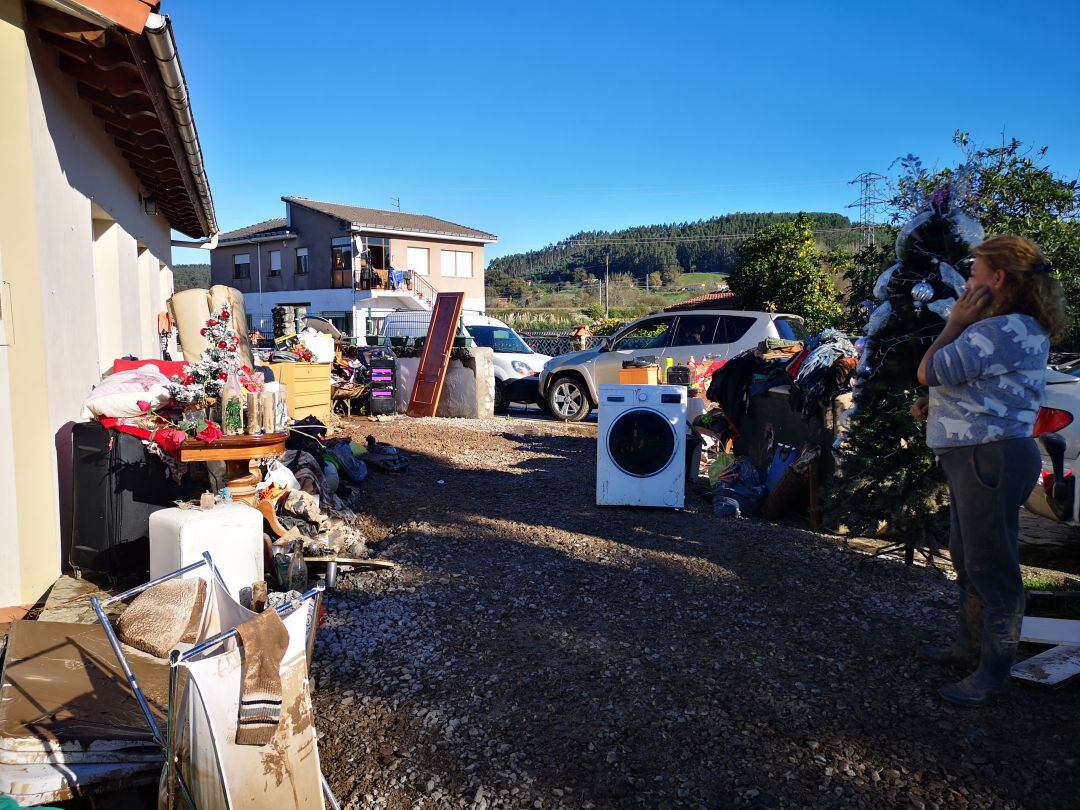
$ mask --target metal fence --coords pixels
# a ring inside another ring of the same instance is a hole
[[[519,333],[525,343],[535,352],[551,356],[556,356],[579,350],[593,348],[601,343],[605,338],[596,336],[577,337],[564,333],[530,332]]]

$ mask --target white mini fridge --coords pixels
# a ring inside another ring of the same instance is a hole
[[[149,519],[150,575],[153,579],[200,560],[204,551],[209,552],[229,592],[238,600],[241,589],[251,587],[254,582],[264,578],[263,519],[261,512],[247,505],[226,503],[207,510],[171,508],[155,511]],[[188,577],[211,576],[205,567],[189,573]]]

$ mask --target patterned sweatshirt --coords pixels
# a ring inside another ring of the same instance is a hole
[[[1049,340],[1041,325],[1032,317],[1020,313],[986,318],[969,326],[955,341],[936,352],[925,370],[930,389],[927,425],[927,445],[934,449],[976,445],[1007,439],[1031,436],[1033,424],[1045,390]]]

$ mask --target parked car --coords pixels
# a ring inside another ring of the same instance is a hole
[[[598,347],[558,356],[546,364],[540,378],[540,393],[552,414],[565,421],[579,421],[586,418],[598,402],[599,385],[618,383],[623,361],[654,356],[662,366],[669,357],[677,364],[686,363],[692,356],[699,358],[709,354],[727,360],[767,338],[804,339],[806,334],[802,319],[795,315],[747,311],[719,310],[692,310],[647,316],[626,326]]]
[[[1076,376],[1077,367],[1071,367],[1060,370],[1053,368],[1048,369],[1046,391],[1032,433],[1037,437],[1045,434],[1056,433],[1064,440],[1064,469],[1073,471],[1074,475],[1080,475],[1080,377]],[[1024,506],[1030,511],[1056,521],[1080,525],[1076,520],[1062,520],[1056,515],[1048,502],[1044,488],[1038,483]],[[1038,442],[1043,458],[1043,472],[1053,473],[1053,467],[1047,447],[1042,442]]]
[[[491,348],[493,352],[495,379],[495,412],[504,412],[511,403],[538,404],[538,380],[545,363],[550,360],[549,356],[534,352],[510,326],[498,319],[476,313],[463,313],[462,325],[477,346]],[[425,338],[431,315],[430,311],[399,311],[385,315],[380,331],[383,336],[391,338]]]

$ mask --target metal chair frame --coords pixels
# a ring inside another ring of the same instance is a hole
[[[134,674],[129,665],[114,630],[105,613],[105,608],[130,598],[156,585],[179,577],[205,566],[210,568],[218,582],[224,587],[224,580],[208,552],[203,552],[201,560],[102,601],[95,596],[91,597],[91,604],[152,733],[155,741],[165,754],[166,766],[166,791],[169,808],[173,805],[174,783],[179,785],[187,806],[193,810],[197,810],[188,788],[175,766],[172,742],[178,666],[192,657],[221,644],[237,635],[236,627],[225,630],[186,651],[172,650],[169,661],[169,678],[167,702],[167,723],[164,738]],[[306,645],[306,656],[309,666],[312,659],[318,619],[325,585],[321,582],[295,599],[274,608],[279,615],[289,613],[309,599],[314,599],[312,626]],[[323,794],[332,810],[340,810],[340,805],[331,791],[325,776],[320,773]]]

